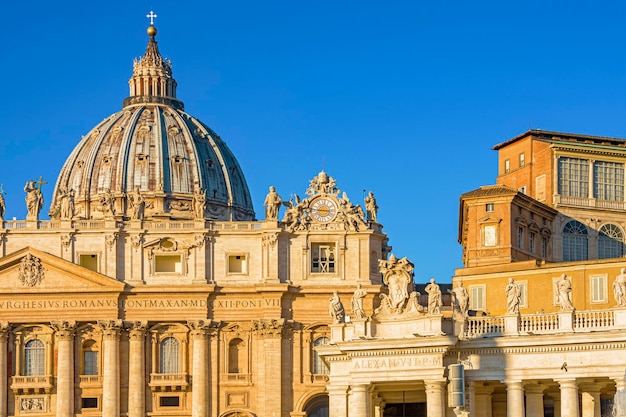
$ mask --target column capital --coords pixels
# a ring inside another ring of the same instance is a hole
[[[0,342],[6,342],[8,339],[9,334],[10,336],[11,327],[9,323],[7,322],[0,322]]]
[[[424,381],[426,391],[438,391],[442,390],[446,383],[446,381],[444,380],[428,380]]]
[[[121,328],[122,329],[122,320],[99,320],[97,323],[101,330],[103,334],[104,339],[119,339],[120,333]]]
[[[254,320],[252,323],[252,331],[256,334],[261,337],[268,338],[280,338],[283,334],[289,327],[284,319],[261,319],[259,320]]]
[[[211,328],[212,324],[212,320],[196,320],[194,321],[187,321],[187,324],[190,329],[190,333],[193,338],[206,338],[207,334]]]
[[[523,386],[525,393],[530,394],[542,394],[546,390],[547,386],[542,384],[529,382],[531,383],[527,383],[523,384]]]
[[[76,321],[51,321],[51,326],[55,331],[55,337],[60,340],[70,340],[74,335],[75,330],[76,326]]]
[[[506,386],[506,390],[516,390],[514,389],[522,390],[524,387],[522,380],[508,380],[504,381],[504,382]]]
[[[147,325],[147,321],[134,321],[125,323],[125,328],[128,332],[130,341],[143,341],[145,337],[146,333]]]
[[[362,384],[352,384],[350,387],[351,391],[355,391],[364,392],[368,391],[369,384],[364,384],[364,383]]]
[[[470,383],[470,389],[474,390],[475,394],[480,395],[488,395],[493,393],[494,389],[494,387],[487,385],[483,382],[479,381],[473,381],[471,382]]]
[[[558,386],[562,389],[573,388],[578,388],[578,384],[575,378],[570,378],[572,379],[558,379],[554,380],[560,385]]]

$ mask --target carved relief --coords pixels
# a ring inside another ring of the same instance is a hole
[[[28,253],[25,257],[21,259],[18,275],[19,279],[23,286],[29,286],[31,287],[40,284],[44,277],[44,268],[41,263],[40,259]]]
[[[278,240],[278,238],[277,234],[268,234],[262,236],[262,246],[265,247],[275,247]]]
[[[45,397],[21,397],[19,400],[20,412],[40,412],[45,411]]]
[[[131,244],[135,251],[141,246],[142,238],[142,236],[140,235],[134,235],[136,236],[131,236]]]
[[[169,205],[170,209],[172,209],[182,211],[191,211],[192,207],[190,202],[186,201],[178,200],[172,200],[174,201],[169,201]]]
[[[112,250],[118,238],[119,234],[118,233],[115,233],[111,234],[105,235],[105,243],[109,250]]]
[[[72,240],[72,235],[70,234],[66,234],[61,236],[61,243],[63,247],[66,251],[68,250],[71,244]]]
[[[379,260],[380,271],[383,275],[383,282],[388,285],[389,291],[389,295],[380,293],[381,305],[374,311],[375,315],[383,315],[387,314],[396,316],[406,314],[418,313],[423,314],[425,309],[418,302],[420,294],[413,290],[413,273],[414,265],[406,258],[397,259],[392,253],[388,260]]]

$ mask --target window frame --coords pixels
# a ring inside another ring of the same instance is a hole
[[[594,274],[589,276],[591,302],[592,304],[607,303],[608,301],[608,274]],[[597,282],[602,282],[599,289],[597,284]]]
[[[33,338],[28,340],[24,344],[23,353],[24,357],[23,368],[23,376],[46,376],[46,343],[38,338]],[[28,347],[32,344],[36,344],[39,346],[33,347]]]
[[[468,286],[468,291],[470,298],[469,309],[476,311],[486,311],[486,284],[480,284],[478,285],[472,285]],[[481,302],[477,303],[478,299]]]
[[[226,275],[230,275],[245,276],[249,275],[250,266],[249,261],[250,263],[250,258],[249,253],[245,252],[228,252],[225,256],[225,263],[226,267],[225,269]],[[237,271],[231,270],[231,258],[235,258],[237,257],[241,257],[242,271]]]
[[[82,267],[98,273],[100,272],[101,268],[100,261],[101,257],[99,252],[78,252],[77,255],[78,260],[78,264]],[[88,266],[82,262],[83,257],[95,257],[95,265],[96,269],[93,269]]]
[[[183,345],[179,339],[173,336],[167,336],[159,340],[159,349],[159,374],[174,375],[181,374],[181,354]],[[171,346],[164,346],[167,341],[177,342]]]
[[[316,241],[310,243],[310,254],[309,271],[311,274],[330,275],[336,275],[339,270],[337,252],[338,244],[334,241]],[[327,261],[322,261],[321,252],[321,248],[329,248]],[[316,261],[318,265],[316,270],[315,266]],[[323,263],[327,265],[323,268]],[[315,257],[317,252],[318,257]]]

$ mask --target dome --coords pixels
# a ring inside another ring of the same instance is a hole
[[[124,100],[122,110],[110,116],[93,128],[77,145],[65,163],[56,182],[50,215],[57,218],[65,195],[73,195],[73,218],[99,219],[111,216],[120,219],[133,218],[131,211],[138,193],[143,205],[141,218],[183,219],[202,218],[221,220],[254,220],[254,212],[246,180],[236,159],[224,141],[206,125],[184,111],[184,104],[176,98],[176,82],[172,77],[171,61],[161,58],[155,38],[156,29],[148,31],[150,38],[144,56],[134,62],[133,75],[129,81],[130,96]],[[205,207],[199,211],[194,203],[201,195]]]

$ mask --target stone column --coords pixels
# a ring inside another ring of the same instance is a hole
[[[544,417],[544,403],[543,398],[544,394],[545,386],[540,384],[524,384],[524,389],[526,396],[526,415],[536,417]]]
[[[129,334],[129,366],[128,409],[128,417],[145,417],[145,389],[146,385],[145,380],[145,339],[147,322],[143,321],[138,321],[130,323]]]
[[[581,401],[582,417],[601,417],[600,390],[601,387],[596,384],[585,384],[580,386],[581,394]]]
[[[259,374],[259,380],[264,380],[265,382],[260,390],[264,400],[259,406],[259,415],[268,416],[276,415],[277,416],[285,415],[288,411],[283,410],[283,407],[287,408],[287,404],[282,400],[283,388],[283,372],[285,372],[284,362],[291,363],[291,356],[283,350],[283,332],[287,330],[284,323],[284,319],[276,320],[261,319],[253,322],[253,329],[260,347],[259,353],[264,356],[264,364],[260,367]]]
[[[561,398],[561,417],[579,417],[579,411],[578,388],[577,383],[575,379],[570,379],[568,380],[562,380],[556,381],[560,384]]]
[[[470,386],[470,416],[492,417],[492,395],[494,388],[484,384],[483,382],[472,382]]]
[[[625,379],[623,375],[622,375],[614,379],[616,386],[616,392],[613,400],[615,413],[616,417],[626,417],[626,383]]]
[[[0,417],[7,417],[7,401],[8,381],[7,366],[9,326],[8,322],[2,322],[0,325]]]
[[[425,388],[427,404],[427,417],[443,417],[445,414],[444,410],[443,393],[443,388],[446,381],[425,381]]]
[[[349,398],[349,417],[370,417],[368,395],[368,384],[356,384],[351,386]]]
[[[121,320],[98,321],[103,334],[103,377],[102,417],[119,417],[120,413],[120,378],[119,355],[119,341],[121,325]]]
[[[55,337],[57,352],[57,371],[56,386],[57,394],[56,417],[74,417],[74,338],[75,322],[52,322],[52,327],[56,330]]]
[[[521,381],[506,381],[507,399],[507,417],[524,417],[524,392],[523,387]]]
[[[197,321],[189,321],[188,324],[191,329],[191,337],[193,345],[192,372],[192,417],[206,417],[208,414],[208,387],[207,383],[208,377],[208,362],[209,364],[207,341],[207,330],[210,323],[203,320]]]
[[[329,396],[329,416],[336,417],[347,417],[347,404],[348,406],[347,397],[347,386],[341,385],[331,385],[327,387],[327,391]]]

